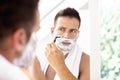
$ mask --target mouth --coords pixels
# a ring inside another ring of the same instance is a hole
[[[65,46],[68,46],[72,43],[67,42],[63,42],[61,43]]]

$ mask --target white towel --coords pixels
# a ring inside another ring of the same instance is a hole
[[[82,52],[79,46],[77,44],[74,48],[69,54],[66,58],[65,61],[66,64],[71,73],[77,78],[78,78],[79,74],[79,65],[81,60]],[[57,74],[56,75],[54,79],[55,80],[60,80]]]
[[[76,44],[76,46],[72,49],[67,57],[66,56],[65,62],[68,68],[76,78],[78,77],[79,73],[79,66],[82,54],[81,48]],[[41,40],[39,46],[38,44],[38,49],[37,50],[39,51],[36,51],[40,53],[37,53],[37,55],[41,65],[41,67],[45,75],[47,69],[49,65],[49,64],[45,56],[44,49],[46,44],[50,42],[52,38],[51,37],[49,34],[48,36],[47,36],[43,39]],[[56,73],[54,80],[59,80],[59,78],[57,74]]]

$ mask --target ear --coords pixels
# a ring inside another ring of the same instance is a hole
[[[54,29],[54,27],[51,27],[51,32],[53,35]]]
[[[22,51],[26,43],[27,39],[25,30],[22,28],[19,29],[15,31],[17,32],[14,32],[12,39],[13,43],[12,41],[13,45],[13,46],[15,50],[20,52],[21,51]]]

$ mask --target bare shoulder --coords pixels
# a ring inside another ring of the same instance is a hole
[[[83,52],[82,53],[80,65],[80,71],[85,70],[86,70],[87,67],[90,67],[90,56],[87,54]]]
[[[81,61],[85,61],[83,62],[88,61],[89,63],[90,57],[87,53],[82,52],[82,54]]]
[[[80,71],[79,75],[79,79],[82,80],[90,80],[90,56],[87,54],[83,52],[82,53],[80,64],[80,69],[79,73]]]

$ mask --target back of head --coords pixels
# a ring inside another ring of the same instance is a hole
[[[78,19],[79,23],[81,23],[81,19],[79,14],[78,11],[73,8],[67,7],[67,8],[60,10],[56,15],[54,19],[54,25],[55,25],[58,18],[64,16],[62,17],[66,16],[69,17],[73,17],[77,19]]]
[[[0,42],[4,40],[6,38],[13,34],[17,29],[21,28],[25,29],[25,30],[27,34],[27,36],[30,36],[30,32],[33,27],[34,27],[35,21],[36,15],[35,17],[37,9],[39,0],[0,0]]]

